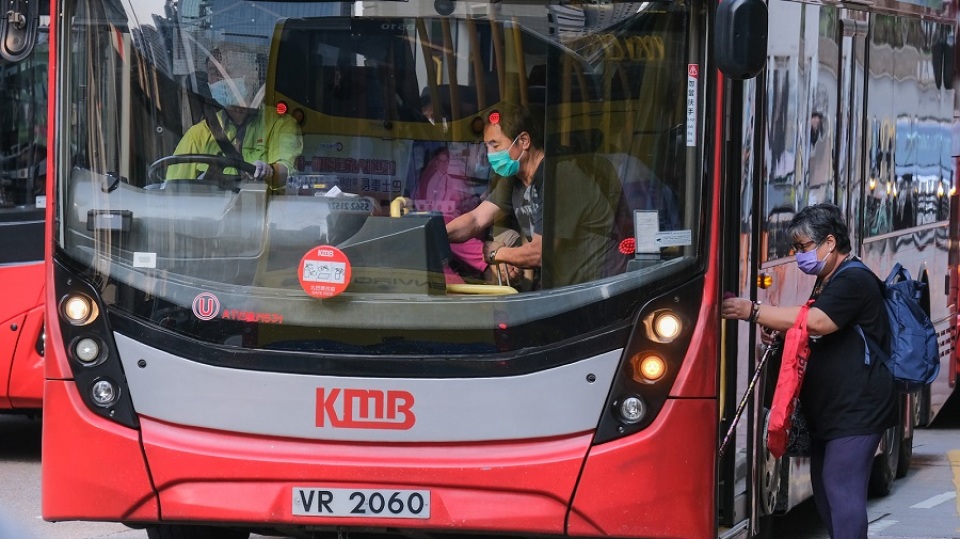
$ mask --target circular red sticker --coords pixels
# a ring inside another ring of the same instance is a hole
[[[338,295],[344,291],[350,283],[351,273],[350,263],[345,254],[337,248],[330,246],[318,246],[307,252],[302,258],[298,270],[298,276],[301,286],[308,295],[318,298],[329,298]]]

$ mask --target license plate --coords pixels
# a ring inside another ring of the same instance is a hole
[[[401,518],[428,519],[430,515],[430,491],[424,490],[347,489],[294,487],[292,491],[292,515],[303,516],[388,518]]]
[[[326,201],[330,211],[357,212],[369,213],[373,211],[373,206],[370,200],[366,198],[360,198],[344,197],[346,198]]]

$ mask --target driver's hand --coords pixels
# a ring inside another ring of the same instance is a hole
[[[489,256],[492,252],[497,250],[506,246],[503,242],[495,240],[484,242],[483,249],[483,257],[485,262],[492,263]]]
[[[271,165],[260,160],[254,161],[255,170],[253,176],[254,180],[270,183],[273,178],[274,170]]]
[[[504,263],[500,263],[489,267],[493,272],[494,282],[498,284],[516,286],[522,277],[522,269],[512,265]]]

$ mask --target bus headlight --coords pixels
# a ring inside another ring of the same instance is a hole
[[[650,340],[659,343],[669,343],[675,340],[680,334],[683,328],[680,317],[674,312],[668,309],[662,309],[649,314],[644,320],[647,336]]]
[[[105,407],[111,406],[117,399],[118,395],[118,391],[116,387],[110,380],[100,379],[93,384],[91,388],[91,396],[93,400],[98,406]]]
[[[636,396],[630,396],[623,399],[619,407],[619,412],[621,420],[625,423],[632,424],[640,422],[646,414],[646,406],[641,398]]]
[[[633,374],[632,378],[639,383],[651,383],[660,380],[666,372],[666,361],[660,356],[654,353],[647,353],[636,354],[631,360],[633,370]]]
[[[77,326],[86,325],[96,319],[98,313],[94,302],[84,295],[76,294],[72,294],[67,296],[61,301],[60,310],[62,316],[71,324]]]

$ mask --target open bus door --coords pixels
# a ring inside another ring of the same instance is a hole
[[[768,239],[759,228],[761,224],[762,183],[759,178],[761,156],[750,150],[763,142],[763,103],[757,99],[765,83],[763,68],[767,61],[767,6],[764,2],[729,1],[720,3],[715,36],[719,67],[728,80],[730,117],[740,119],[730,123],[727,150],[723,158],[722,175],[729,180],[722,182],[722,227],[727,233],[721,235],[721,288],[725,291],[747,292],[755,299],[758,275],[754,259]],[[761,373],[752,394],[749,383],[761,359],[758,348],[746,344],[755,340],[754,327],[731,322],[723,322],[721,328],[721,360],[719,368],[719,432],[724,449],[718,461],[718,536],[723,538],[752,537],[763,534],[771,525],[770,516],[774,512],[780,474],[776,459],[771,459],[764,447],[764,435],[755,426],[763,424],[764,409],[758,399],[763,395],[766,379]]]

